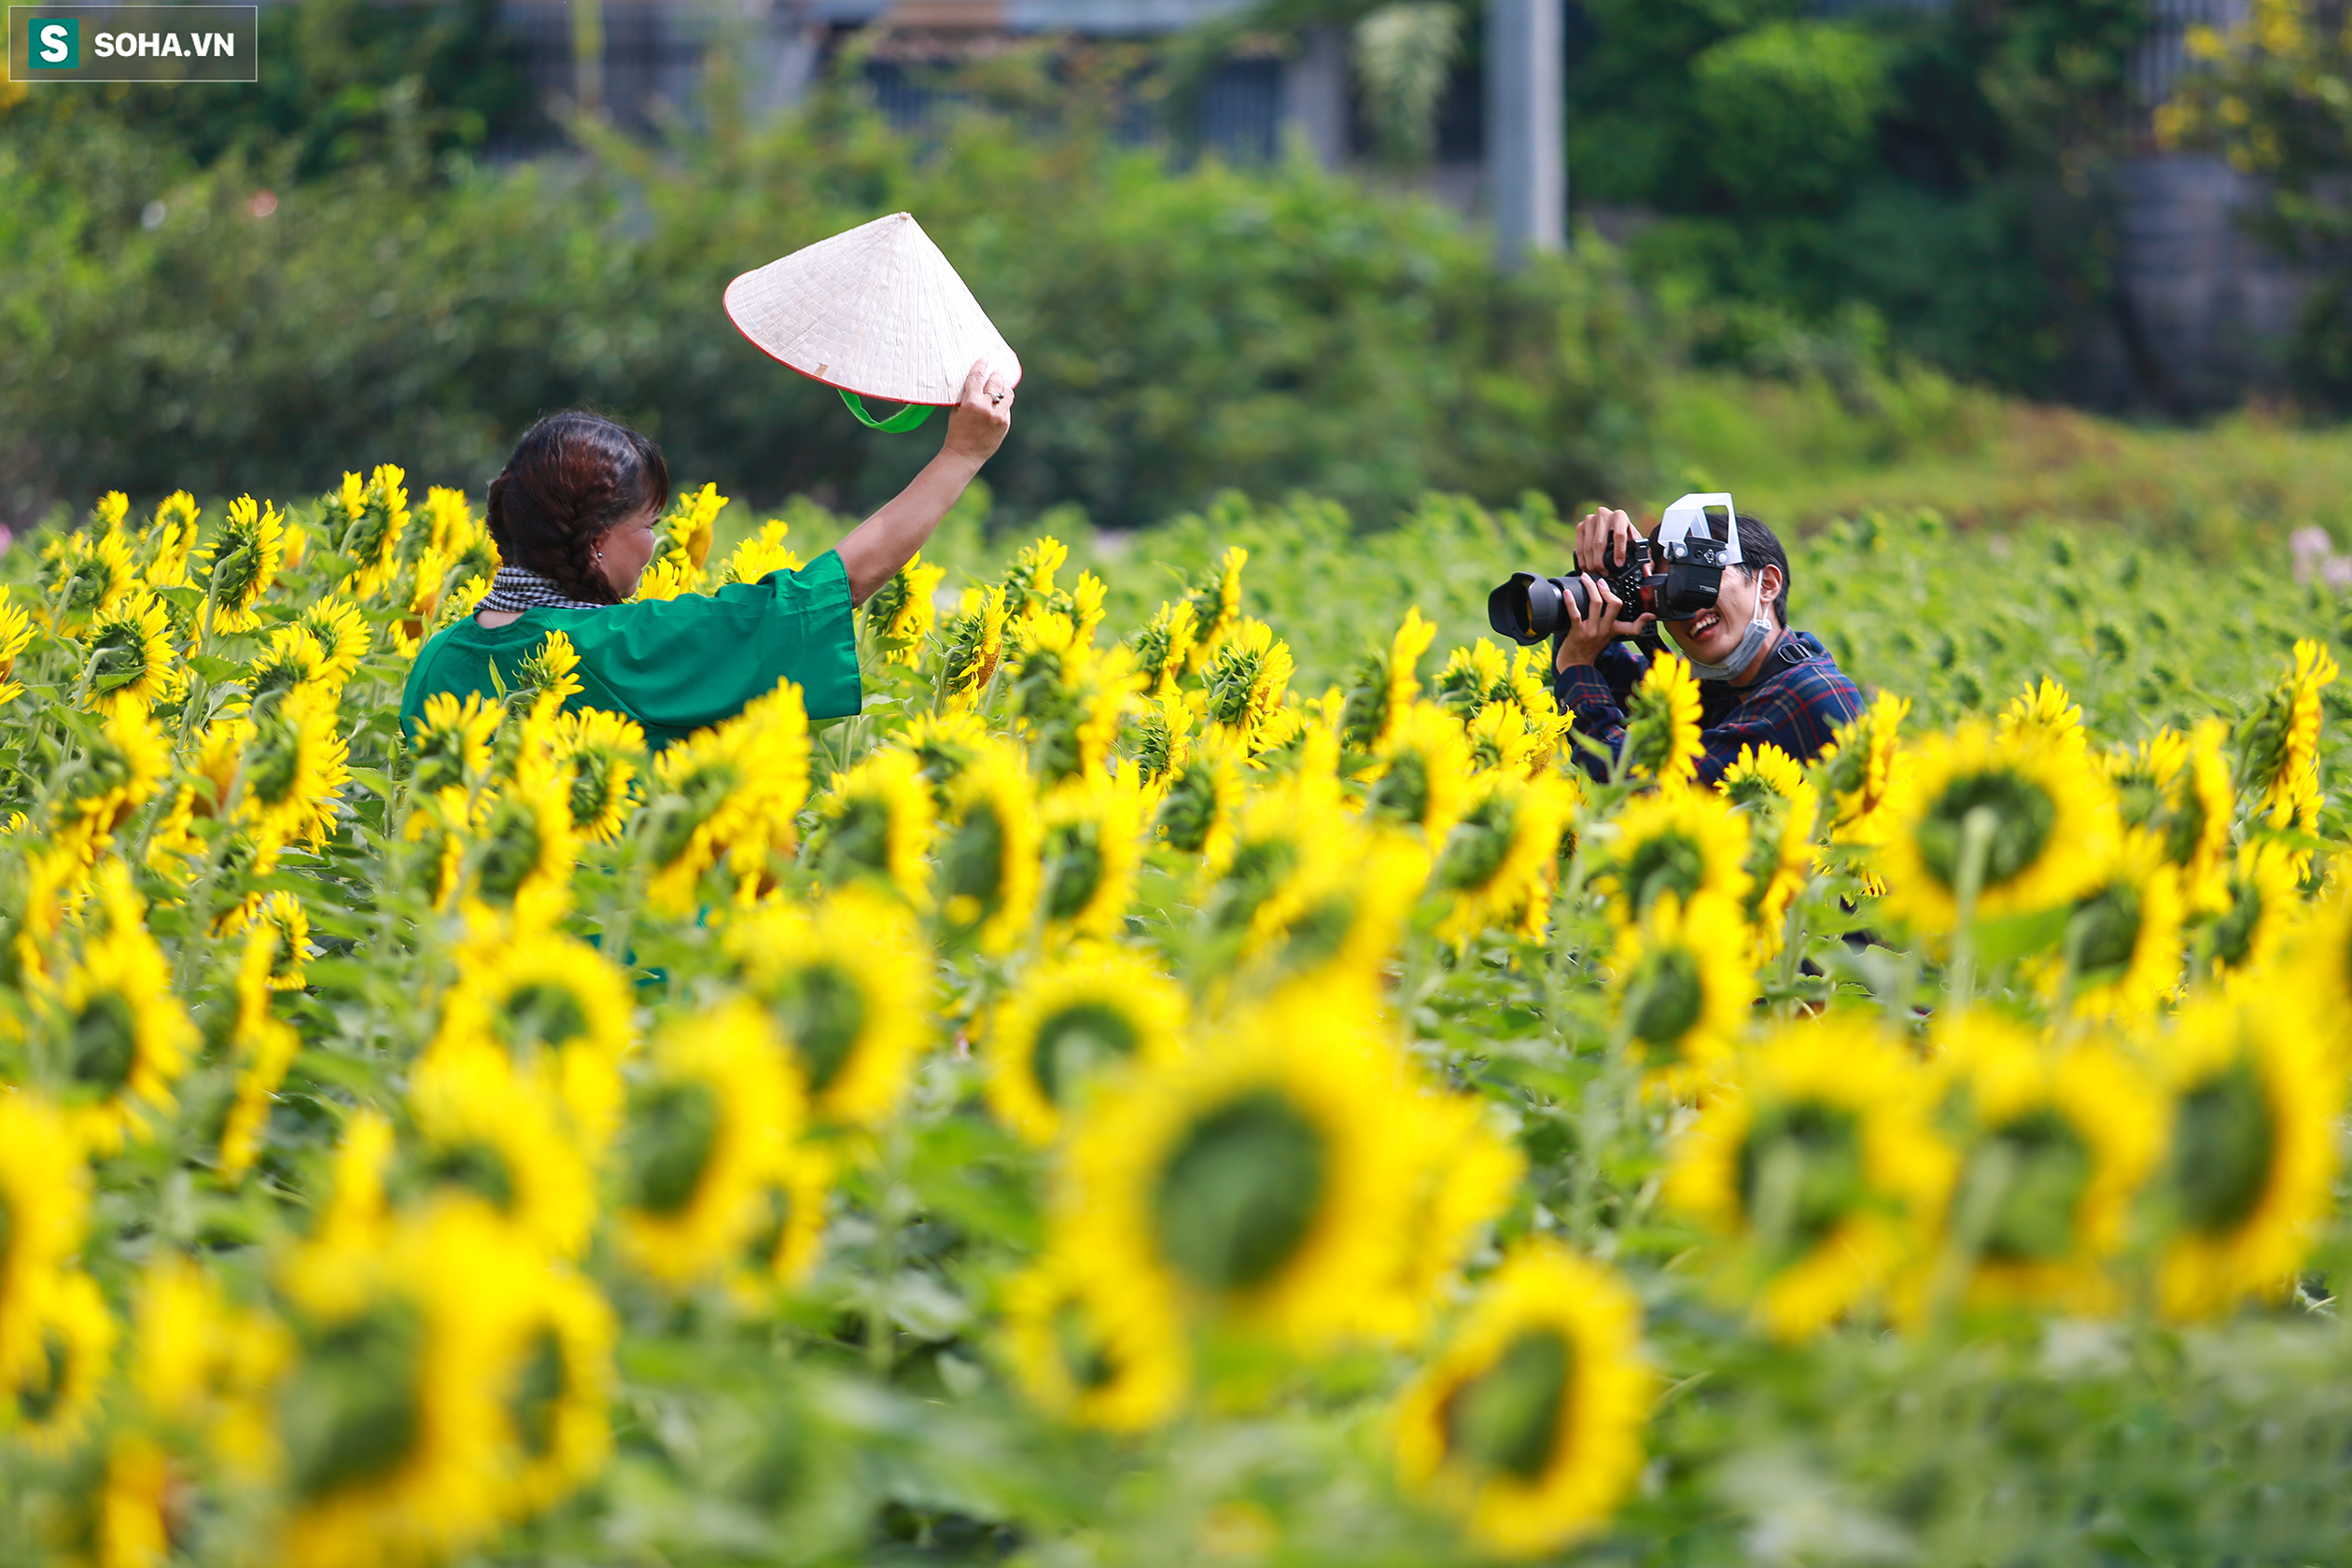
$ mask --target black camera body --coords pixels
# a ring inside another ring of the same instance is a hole
[[[1635,538],[1630,557],[1605,580],[1621,603],[1617,636],[1619,640],[1631,639],[1638,618],[1647,613],[1662,621],[1688,621],[1716,604],[1724,569],[1741,563],[1735,511],[1729,494],[1694,494],[1670,507],[1654,539]],[[1525,647],[1542,642],[1563,630],[1562,601],[1573,602],[1579,620],[1590,612],[1587,591],[1580,576],[1548,577],[1521,570],[1490,593],[1490,624],[1495,632]]]

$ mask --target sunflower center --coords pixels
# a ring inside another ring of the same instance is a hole
[[[673,864],[687,850],[696,831],[721,809],[739,783],[739,775],[733,763],[716,760],[692,771],[675,787],[683,803],[667,815],[656,835],[653,849],[657,864]]]
[[[420,1314],[408,1303],[390,1303],[332,1326],[314,1342],[288,1382],[282,1409],[282,1430],[297,1494],[315,1499],[384,1476],[409,1455],[420,1433],[419,1388],[426,1330]]]
[[[617,760],[609,755],[594,751],[583,751],[574,756],[570,793],[570,804],[573,821],[583,825],[600,823],[616,798]]]
[[[792,1197],[789,1190],[779,1184],[770,1183],[763,1187],[760,1200],[762,1218],[743,1250],[743,1257],[754,1267],[766,1268],[776,1258],[791,1222],[792,1211]]]
[[[1574,1357],[1566,1338],[1554,1328],[1529,1328],[1517,1335],[1485,1371],[1462,1385],[1446,1402],[1443,1414],[1449,1455],[1458,1456],[1478,1470],[1504,1473],[1522,1482],[1533,1483],[1549,1469],[1560,1443],[1561,1416],[1569,1390]]]
[[[536,1043],[557,1046],[589,1034],[588,1019],[577,996],[566,987],[547,982],[526,982],[510,992],[501,1014],[507,1043],[519,1050]]]
[[[1698,1022],[1703,1010],[1705,993],[1697,955],[1680,945],[1663,947],[1646,959],[1637,979],[1630,1026],[1633,1037],[1651,1046],[1671,1046],[1681,1041]]]
[[[2264,912],[2260,887],[2249,881],[2233,879],[2230,887],[2231,905],[2210,925],[2208,937],[2210,953],[2225,969],[2235,970],[2243,966],[2251,953],[2254,938]]]
[[[522,886],[539,866],[544,847],[537,813],[522,802],[503,801],[497,807],[485,835],[479,875],[481,890],[496,903],[511,903]]]
[[[62,1335],[51,1329],[44,1334],[41,1358],[21,1375],[17,1385],[17,1406],[21,1420],[36,1425],[50,1420],[64,1397],[73,1354],[71,1346]]]
[[[624,1139],[623,1163],[636,1206],[657,1215],[676,1215],[693,1203],[716,1144],[722,1111],[711,1086],[697,1080],[660,1085],[642,1094],[635,1106]]]
[[[562,1343],[552,1328],[542,1325],[535,1336],[505,1403],[517,1443],[528,1459],[542,1460],[553,1450],[562,1401],[567,1386],[567,1370]]]
[[[1085,1001],[1057,1010],[1039,1025],[1031,1053],[1031,1071],[1047,1100],[1061,1104],[1067,1092],[1094,1072],[1131,1058],[1140,1045],[1138,1030],[1117,1006],[1108,1001]]]
[[[1196,765],[1184,768],[1173,781],[1158,810],[1156,821],[1170,847],[1183,853],[1199,853],[1217,820],[1215,791],[1210,769]]]
[[[1990,889],[2004,887],[2039,861],[2056,823],[2057,805],[2038,783],[2005,769],[1960,776],[1947,784],[1917,828],[1917,847],[1926,871],[1948,889],[1959,888],[1965,827],[1971,814],[1982,808],[1994,823],[1984,854],[1981,888]]]
[[[1863,1189],[1862,1139],[1858,1119],[1847,1109],[1812,1101],[1766,1107],[1758,1113],[1738,1154],[1738,1188],[1743,1211],[1762,1234],[1807,1249],[1824,1239],[1853,1209]]]
[[[2093,1154],[2072,1122],[2046,1107],[2006,1123],[1991,1132],[1972,1155],[1963,1180],[1958,1208],[1967,1212],[1973,1204],[1990,1205],[1981,1246],[1985,1256],[2001,1262],[2040,1262],[2065,1256],[2072,1245],[2077,1216],[2094,1168]]]
[[[821,1093],[831,1086],[851,1057],[867,1022],[867,1001],[857,977],[837,965],[819,961],[794,969],[777,988],[774,1007],[801,1062],[811,1091]]]
[[[2256,1211],[2266,1190],[2275,1154],[2276,1127],[2259,1071],[2252,1062],[2242,1057],[2180,1096],[2175,1109],[2171,1177],[2184,1224],[2193,1231],[2210,1235],[2227,1234],[2242,1226]]]
[[[1622,882],[1631,909],[1636,916],[1646,910],[1659,895],[1670,893],[1686,902],[1704,885],[1706,867],[1703,851],[1696,842],[1682,833],[1667,831],[1633,844],[1624,860]]]
[[[476,1193],[501,1211],[511,1211],[516,1197],[512,1170],[505,1155],[494,1146],[482,1141],[468,1141],[438,1150],[426,1167],[428,1179]]]
[[[1110,1386],[1119,1374],[1112,1348],[1086,1313],[1074,1302],[1064,1302],[1056,1312],[1053,1324],[1057,1351],[1074,1387],[1090,1393]]]
[[[1418,751],[1401,750],[1389,761],[1388,768],[1370,789],[1366,803],[1367,815],[1417,825],[1426,821],[1431,796],[1427,760]]]
[[[1291,877],[1303,857],[1298,842],[1285,834],[1244,843],[1239,848],[1217,887],[1211,906],[1211,922],[1217,930],[1229,932],[1248,926],[1259,907]]]
[[[2119,882],[2108,885],[2078,903],[2066,927],[2064,950],[2070,970],[2079,979],[2094,984],[2116,979],[2130,967],[2140,938],[2144,904],[2140,890],[2131,884]]]
[[[95,799],[129,785],[134,772],[130,758],[121,749],[102,738],[91,744],[85,753],[81,769],[72,787],[73,797],[78,800]]]
[[[2177,799],[2168,801],[2163,819],[2165,859],[2170,863],[2182,866],[2189,862],[2205,832],[2206,813],[2205,802],[2193,787],[2181,789]]]
[[[1328,1181],[1326,1142],[1322,1131],[1275,1091],[1259,1089],[1225,1103],[1194,1121],[1163,1165],[1154,1199],[1154,1219],[1161,1251],[1181,1274],[1215,1292],[1245,1290],[1268,1282],[1294,1259],[1311,1229]]]
[[[1300,970],[1312,969],[1336,958],[1354,927],[1361,904],[1352,890],[1338,892],[1310,903],[1288,924],[1281,951],[1281,961],[1290,968]]]
[[[1002,877],[1006,831],[991,803],[976,803],[950,835],[941,853],[940,869],[943,885],[950,898],[965,897],[979,901],[984,906],[999,897]]]
[[[882,875],[889,870],[889,812],[881,802],[868,797],[849,800],[828,835],[827,856],[833,863]]]
[[[129,1001],[118,993],[105,992],[91,998],[73,1019],[70,1041],[72,1075],[77,1082],[93,1085],[109,1094],[118,1090],[128,1081],[138,1051],[134,1015]]]
[[[1057,825],[1047,832],[1045,869],[1050,879],[1049,916],[1057,919],[1071,919],[1086,907],[1101,886],[1104,870],[1099,824],[1090,821]]]
[[[1455,891],[1486,887],[1503,868],[1512,844],[1511,808],[1491,797],[1472,810],[1449,833],[1435,872],[1436,884],[1447,890]]]
[[[300,766],[301,735],[291,721],[273,714],[261,721],[259,735],[245,760],[245,779],[248,794],[264,805],[274,805],[284,801],[295,784]]]

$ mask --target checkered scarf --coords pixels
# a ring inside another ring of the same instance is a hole
[[[570,596],[553,580],[518,565],[501,564],[490,590],[476,607],[477,610],[517,613],[537,608],[596,609],[604,606]]]

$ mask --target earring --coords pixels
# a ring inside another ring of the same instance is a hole
[[[602,550],[598,549],[595,553],[595,560],[601,562],[604,553]]]

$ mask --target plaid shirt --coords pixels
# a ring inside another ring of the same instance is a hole
[[[1811,762],[1830,741],[1836,729],[1862,713],[1865,705],[1855,685],[1839,669],[1821,643],[1808,633],[1787,631],[1766,655],[1766,671],[1746,688],[1713,680],[1701,682],[1703,752],[1698,763],[1698,781],[1712,785],[1733,763],[1743,746],[1773,743],[1801,763]],[[1595,665],[1577,665],[1554,672],[1554,694],[1561,711],[1575,714],[1575,729],[1617,753],[1626,735],[1624,704],[1647,667],[1647,659],[1625,642],[1604,649]],[[1599,759],[1586,754],[1578,760],[1598,779],[1606,776]]]

